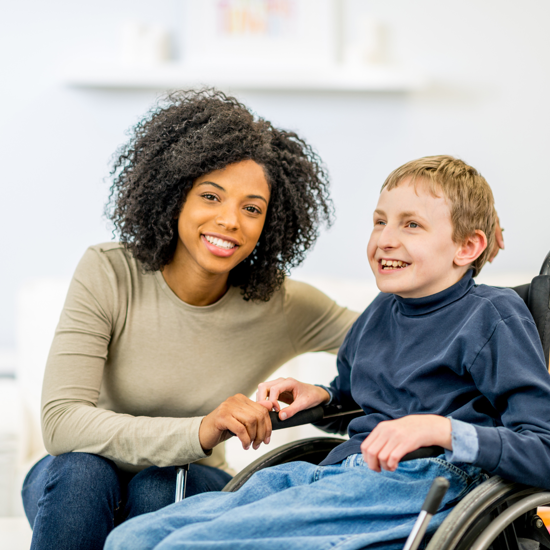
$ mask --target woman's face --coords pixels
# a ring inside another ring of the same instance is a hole
[[[244,160],[204,175],[198,178],[189,192],[178,219],[178,241],[174,259],[190,267],[194,266],[204,273],[215,274],[226,274],[249,255],[257,244],[264,225],[270,196],[270,191],[262,166],[251,160]]]

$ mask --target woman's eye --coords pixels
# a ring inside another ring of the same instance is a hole
[[[375,225],[386,225],[386,222],[382,220],[377,220],[376,222],[375,220]]]
[[[261,212],[257,207],[253,206],[248,206],[244,208],[248,211],[248,212],[257,214],[261,214]]]
[[[212,201],[217,200],[217,199],[216,195],[208,193],[204,193],[203,195],[202,193],[202,197],[210,201]]]

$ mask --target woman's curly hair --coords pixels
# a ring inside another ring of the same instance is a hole
[[[133,129],[129,142],[117,151],[111,174],[113,182],[105,213],[113,222],[120,239],[147,271],[160,270],[172,260],[178,239],[177,219],[189,191],[198,177],[243,160],[253,160],[263,167],[270,188],[271,196],[263,231],[253,252],[230,272],[229,284],[240,287],[245,300],[268,300],[281,285],[288,270],[300,264],[318,236],[318,227],[321,222],[331,223],[332,205],[328,195],[328,174],[319,157],[308,144],[294,133],[275,128],[270,122],[254,116],[243,104],[219,91],[211,89],[171,92],[160,100]]]

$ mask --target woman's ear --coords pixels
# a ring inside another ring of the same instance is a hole
[[[475,261],[483,252],[487,246],[487,238],[484,232],[480,230],[475,230],[475,232],[466,238],[462,245],[457,249],[454,260],[455,265],[460,266],[465,266]]]

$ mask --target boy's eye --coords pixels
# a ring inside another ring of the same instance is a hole
[[[408,227],[413,228],[417,228],[420,226],[417,223],[413,222],[409,222]]]
[[[376,220],[375,223],[375,225],[386,225],[386,222],[382,220]]]

